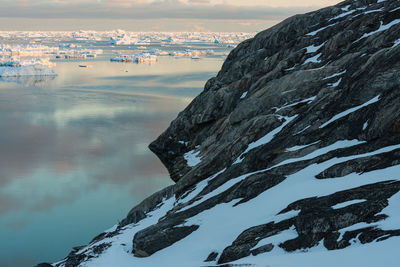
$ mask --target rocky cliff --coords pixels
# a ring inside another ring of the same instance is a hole
[[[400,2],[396,0],[348,0],[337,5],[306,14],[294,16],[242,43],[230,53],[218,75],[207,82],[203,92],[173,121],[168,129],[149,146],[167,168],[176,184],[155,194],[130,211],[127,217],[111,231],[100,234],[89,245],[74,249],[67,258],[54,266],[214,266],[220,264],[231,266],[253,264],[263,266],[344,266],[377,266],[383,260],[386,266],[399,266],[396,247],[400,246]],[[350,264],[356,258],[358,264]]]

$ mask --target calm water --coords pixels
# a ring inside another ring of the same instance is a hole
[[[117,223],[133,206],[152,193],[171,184],[167,172],[156,157],[147,148],[148,144],[167,128],[170,122],[201,90],[206,80],[216,74],[223,62],[223,56],[219,55],[197,61],[187,58],[159,57],[159,61],[152,65],[138,64],[110,63],[108,54],[91,61],[57,61],[56,71],[60,74],[53,80],[39,81],[32,79],[0,81],[0,266],[30,266],[41,261],[57,261],[66,256],[72,247],[87,243],[97,234]],[[91,64],[93,68],[79,68],[78,64]]]

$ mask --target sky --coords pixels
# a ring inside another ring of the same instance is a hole
[[[161,31],[246,31],[261,30],[267,26],[271,26],[284,19],[295,14],[303,13],[338,3],[338,0],[217,0],[0,0],[1,7],[0,12],[0,30],[75,30],[79,29],[108,30],[119,28],[123,28],[127,30],[146,31],[156,30]]]

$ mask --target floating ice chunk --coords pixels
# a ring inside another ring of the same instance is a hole
[[[336,115],[328,121],[320,126],[319,128],[323,128],[333,122],[348,115],[349,114],[354,112],[362,108],[377,102],[379,101],[380,95],[379,95],[374,98],[363,104],[349,109]]]
[[[33,59],[35,60],[23,61],[13,61],[15,60],[10,61],[0,62],[0,77],[10,77],[31,76],[56,76],[57,74],[52,67],[56,64],[50,62],[48,59]]]
[[[144,54],[128,55],[123,55],[111,58],[110,61],[117,62],[126,62],[145,63],[157,62],[157,57],[156,55],[152,55],[147,53],[142,53]]]
[[[181,57],[188,57],[204,55],[213,55],[215,52],[212,50],[192,50],[188,49],[182,52],[176,51],[174,51],[169,53],[170,56]]]
[[[123,34],[118,36],[112,37],[110,37],[109,44],[116,45],[129,45],[136,44],[134,43],[138,40],[132,39],[128,36],[129,35]]]

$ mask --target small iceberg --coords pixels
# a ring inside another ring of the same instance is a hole
[[[204,55],[213,55],[214,53],[214,51],[212,50],[192,50],[188,49],[182,52],[176,51],[174,51],[169,53],[170,56],[181,57],[194,57]]]
[[[124,62],[143,63],[149,63],[156,62],[157,60],[157,56],[149,53],[142,53],[144,54],[127,55],[123,55],[111,58],[110,61],[115,62]]]
[[[128,35],[124,34],[113,37],[110,37],[109,44],[114,45],[133,45],[135,44],[135,40],[130,38]]]

